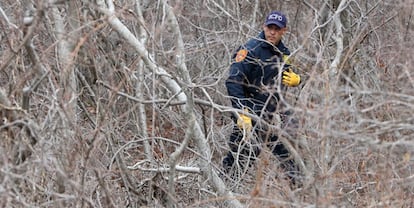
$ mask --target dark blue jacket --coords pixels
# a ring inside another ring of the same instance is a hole
[[[283,72],[279,69],[283,61],[282,60],[283,55],[290,55],[290,51],[284,45],[281,40],[276,47],[270,44],[265,41],[264,32],[261,32],[257,38],[250,39],[244,46],[240,47],[238,51],[245,49],[248,51],[247,56],[244,60],[237,62],[235,60],[237,54],[232,55],[235,62],[231,64],[229,76],[225,83],[227,88],[228,94],[230,96],[233,107],[240,109],[247,107],[259,115],[263,108],[268,112],[275,112],[279,98],[279,96],[277,88],[284,91],[285,87],[281,85],[281,80],[276,80],[281,77],[280,73]],[[283,66],[282,68],[289,67],[287,66]]]

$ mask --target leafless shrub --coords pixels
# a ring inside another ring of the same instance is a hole
[[[343,207],[413,207],[413,185],[414,87],[412,51],[414,31],[412,1],[373,1],[221,1],[133,1],[79,1],[39,1],[32,5],[31,1],[3,1],[0,5],[0,116],[0,182],[0,206],[5,207],[221,207],[229,206],[264,207],[325,207],[333,205]],[[229,103],[223,83],[235,49],[259,32],[264,15],[271,10],[282,10],[288,15],[290,32],[284,40],[293,52],[294,61],[304,81],[300,88],[290,90],[284,100],[299,121],[298,138],[285,138],[291,143],[303,163],[303,187],[291,187],[285,179],[276,159],[266,149],[249,169],[234,178],[219,177],[222,158],[227,151],[226,141],[232,127]],[[140,42],[139,48],[119,29],[121,24]]]

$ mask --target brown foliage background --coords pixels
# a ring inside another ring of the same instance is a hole
[[[193,86],[187,86],[176,65],[177,46],[174,41],[178,38],[171,30],[162,1],[115,0],[116,16],[138,37],[143,33],[147,35],[145,46],[157,66],[164,68],[183,89],[189,89],[198,101],[194,108],[212,153],[212,158],[201,158],[192,140],[178,160],[179,166],[197,167],[200,160],[209,160],[218,172],[227,149],[226,142],[232,127],[229,111],[223,110],[229,103],[223,83],[226,77],[234,49],[259,32],[265,15],[272,10],[285,11],[289,21],[289,32],[284,40],[294,54],[295,63],[304,81],[299,88],[290,90],[287,100],[299,121],[298,137],[289,140],[298,152],[309,173],[304,179],[304,187],[296,189],[288,186],[286,181],[276,176],[281,173],[273,156],[265,151],[255,165],[241,177],[226,181],[226,185],[246,207],[395,207],[414,207],[414,162],[412,158],[414,146],[414,63],[412,59],[414,44],[413,1],[348,1],[344,10],[340,13],[344,46],[336,76],[332,79],[330,72],[337,48],[335,41],[337,33],[332,19],[341,1],[247,1],[198,0],[194,1],[168,1],[178,21],[184,43],[186,60]],[[0,105],[1,120],[0,127],[0,207],[223,207],[225,200],[198,174],[178,171],[175,180],[175,195],[168,191],[168,173],[159,169],[168,167],[170,155],[182,141],[188,127],[178,103],[174,103],[174,95],[160,80],[160,75],[145,68],[143,75],[137,74],[141,59],[133,48],[108,25],[107,18],[94,2],[77,0],[69,2],[38,1],[32,10],[28,9],[31,1],[13,1],[5,0],[0,3],[2,11],[0,18]],[[58,54],[58,37],[56,12],[65,20],[66,40],[74,43],[70,55],[72,59],[67,66]],[[138,125],[142,115],[137,104],[145,104],[146,126]],[[149,141],[154,158],[149,157],[144,150],[144,141]],[[30,26],[23,23],[29,10],[35,20]],[[62,76],[67,69],[75,74],[71,79]],[[65,84],[67,80],[75,81],[76,90]],[[143,20],[139,20],[138,11],[143,11]],[[71,90],[76,93],[72,97],[65,93]],[[75,110],[71,111],[70,103],[75,103]],[[34,49],[37,59],[33,57],[30,48]]]

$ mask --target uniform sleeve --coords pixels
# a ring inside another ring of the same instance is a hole
[[[231,64],[230,69],[229,75],[225,83],[227,90],[228,94],[230,97],[233,108],[243,109],[246,105],[247,100],[246,99],[246,90],[249,73],[248,73],[254,65],[249,61],[249,52],[244,59],[240,61],[236,61]],[[233,61],[237,55],[236,53],[233,57]]]
[[[285,65],[283,67],[283,71],[293,71],[293,72],[297,71],[297,69],[293,64],[292,66],[292,61],[290,57],[289,59],[290,53],[290,52],[286,47],[285,50],[283,53],[283,60],[285,63]],[[301,80],[300,80],[299,84],[303,81]]]
[[[284,45],[282,41],[280,41],[277,46],[278,50],[282,53],[282,61],[284,61],[283,71],[288,71],[291,67],[291,60],[287,57],[289,57],[291,53],[289,49]]]
[[[283,54],[282,59],[284,63],[283,67],[283,71],[287,71],[291,68],[292,64],[291,66],[291,60],[292,59],[288,58],[290,54]]]

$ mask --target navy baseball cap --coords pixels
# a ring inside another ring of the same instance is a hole
[[[280,28],[285,28],[287,24],[287,20],[286,16],[282,13],[277,11],[272,11],[266,18],[265,25],[267,26],[272,24],[276,25]]]

